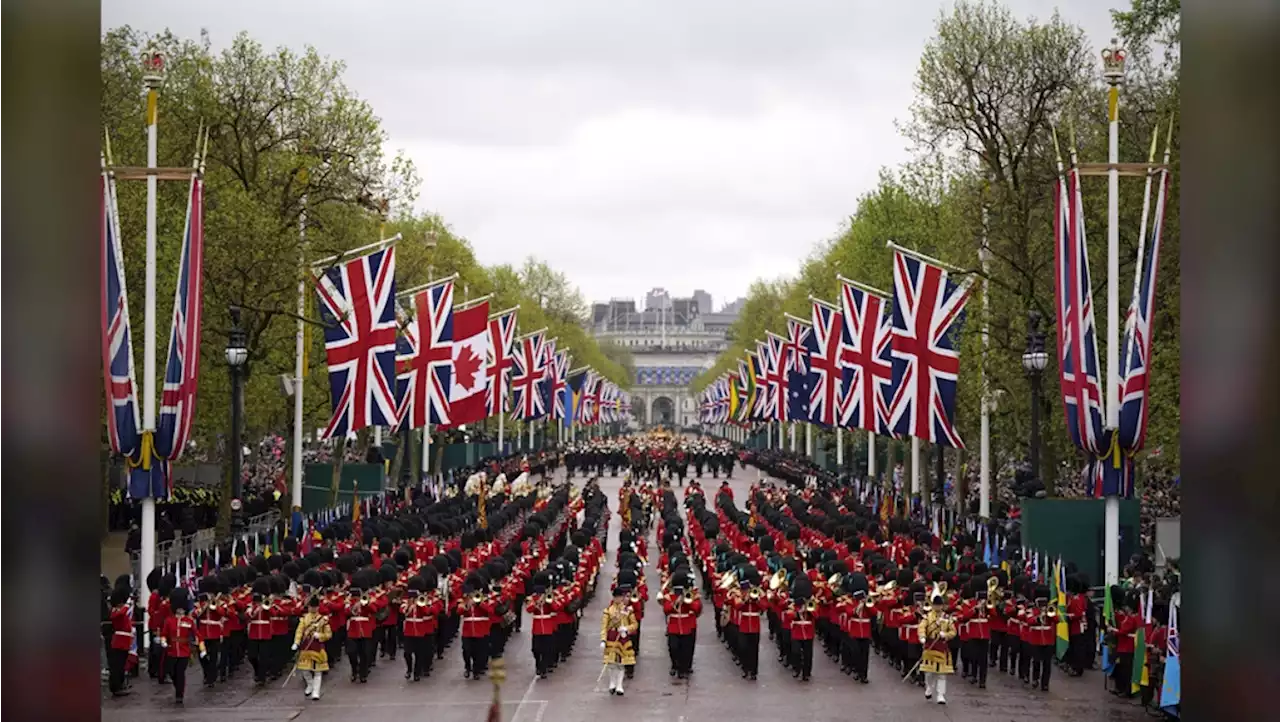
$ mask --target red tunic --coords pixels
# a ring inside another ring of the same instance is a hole
[[[125,604],[114,607],[110,612],[110,619],[112,626],[111,650],[131,650],[133,640],[133,611],[130,605]]]
[[[486,600],[475,605],[468,596],[459,600],[455,606],[455,610],[461,616],[461,637],[466,638],[480,638],[490,635],[494,605]]]
[[[248,639],[254,641],[263,641],[272,639],[271,624],[271,609],[265,604],[251,604],[247,610],[248,628]]]
[[[365,639],[372,638],[375,627],[373,615],[372,604],[366,605],[362,600],[348,601],[345,611],[347,616],[347,635],[349,639]]]
[[[404,615],[404,636],[411,638],[419,638],[433,635],[437,629],[438,617],[444,610],[443,601],[433,594],[421,595],[417,600],[410,600],[403,602],[401,610]]]
[[[667,633],[673,635],[682,636],[696,634],[697,628],[697,617],[701,614],[703,607],[702,600],[696,595],[691,603],[685,605],[682,595],[670,593],[662,597],[663,612],[667,615]]]
[[[195,621],[189,616],[185,615],[180,616],[174,615],[168,617],[161,631],[161,635],[166,645],[165,655],[169,658],[178,659],[191,657],[196,647],[198,640]]]

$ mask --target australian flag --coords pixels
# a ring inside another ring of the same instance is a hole
[[[809,402],[812,386],[810,375],[809,343],[813,333],[809,323],[793,318],[787,318],[788,335],[784,346],[787,362],[786,370],[787,378],[787,402],[789,419],[795,421],[809,421]]]

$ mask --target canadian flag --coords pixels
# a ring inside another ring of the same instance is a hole
[[[489,304],[486,300],[460,310],[455,310],[453,316],[453,370],[450,394],[450,416],[454,426],[482,421],[487,415],[486,399],[487,373],[487,361],[490,342],[488,328]]]

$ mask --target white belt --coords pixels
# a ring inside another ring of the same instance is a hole
[[[673,614],[672,613],[671,618],[675,619],[682,618],[687,618],[691,616],[692,615],[686,614]]]
[[[271,624],[270,620],[251,620],[249,623],[250,625],[259,624]]]
[[[408,623],[427,623],[435,620],[433,617],[426,617],[424,618],[407,618],[405,621]]]
[[[761,613],[757,612],[740,612],[741,617],[742,616],[752,616],[756,617],[761,616]]]
[[[812,624],[812,621],[801,621],[797,620],[792,622],[792,626],[799,625],[807,625]]]
[[[129,631],[117,631],[119,630],[115,631],[114,632],[115,635],[123,635],[128,636],[132,639],[133,633]]]
[[[535,619],[551,619],[555,617],[555,614],[536,614],[532,616]]]
[[[348,621],[369,621],[370,618],[366,616],[353,616],[349,617]]]
[[[484,621],[488,621],[491,619],[487,617],[463,617],[462,621],[466,622],[468,621],[473,622]]]

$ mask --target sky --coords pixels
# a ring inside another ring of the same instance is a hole
[[[166,0],[102,0],[103,28],[127,25],[146,31],[169,30],[194,40],[206,28],[216,49],[225,47],[240,30],[267,46],[312,47],[347,66],[345,83],[374,108],[388,134],[387,154],[403,151],[412,158],[422,179],[417,210],[439,213],[455,232],[469,240],[482,264],[516,263],[533,254],[567,274],[589,303],[619,297],[640,300],[655,286],[679,296],[706,289],[718,307],[745,294],[751,281],[795,274],[816,245],[837,235],[861,195],[873,189],[881,169],[909,161],[910,151],[894,124],[908,119],[917,62],[947,2],[856,0],[399,0],[223,0],[205,4]],[[1057,7],[1065,19],[1083,28],[1096,50],[1111,38],[1110,8],[1127,6],[1127,0],[1011,0],[1005,3],[1018,17],[1048,19]]]

